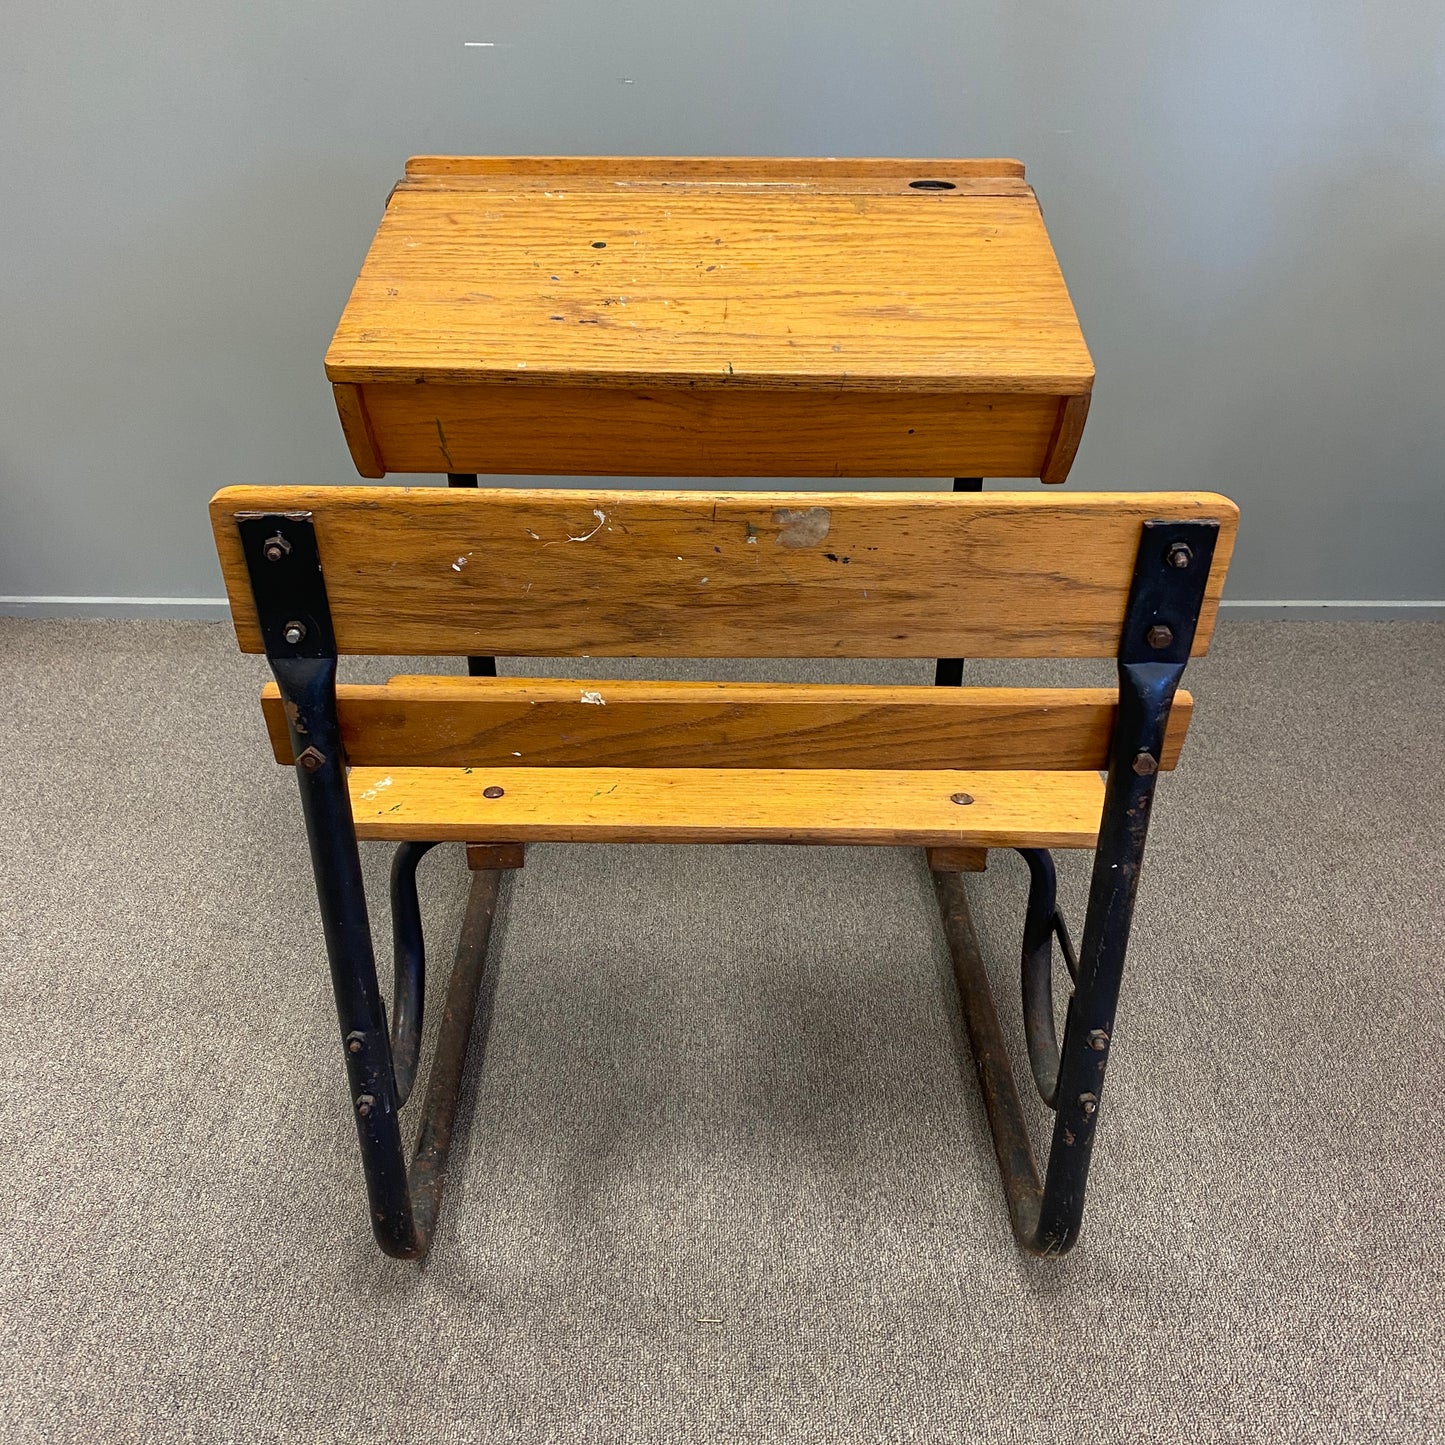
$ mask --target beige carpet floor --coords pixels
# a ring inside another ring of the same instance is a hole
[[[471,1069],[439,1240],[425,1268],[382,1259],[369,1239],[294,781],[268,760],[254,694],[264,672],[217,623],[0,623],[8,731],[0,756],[0,1021],[0,1437],[7,1441],[589,1441],[1409,1442],[1445,1439],[1445,1264],[1441,1217],[1445,1059],[1445,624],[1223,624],[1214,654],[1191,670],[1199,713],[1181,771],[1162,780],[1081,1245],[1062,1262],[1023,1259],[1011,1243],[929,881],[914,851],[537,847],[505,890],[482,1016],[486,1058]],[[1017,1040],[1013,983],[1026,870],[999,856],[972,892]],[[458,848],[422,865],[430,944],[443,976],[466,885]],[[926,668],[858,665],[848,676],[925,680]],[[1062,865],[1067,905],[1080,918],[1084,864]],[[367,848],[371,882],[384,880],[385,851]]]

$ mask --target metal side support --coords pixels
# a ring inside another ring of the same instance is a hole
[[[393,1049],[377,978],[336,704],[336,648],[320,559],[310,514],[257,514],[237,517],[266,653],[286,706],[339,1022],[339,1030],[366,1181],[373,1231],[384,1253],[401,1258],[422,1258],[432,1243],[451,1140],[457,1102],[497,894],[498,874],[477,872],[474,879],[410,1171],[402,1145],[398,1112],[414,1075],[420,1028],[422,962],[418,927],[414,955],[397,979],[397,1054]],[[415,853],[403,865],[403,892],[414,886]]]
[[[935,874],[943,918],[1014,1233],[1022,1248],[1040,1255],[1061,1255],[1073,1246],[1080,1229],[1086,1185],[1161,748],[1172,702],[1192,646],[1219,528],[1213,521],[1152,521],[1144,524],[1118,652],[1120,693],[1085,924],[1055,1079],[1050,1079],[1052,1019],[1046,1033],[1036,1016],[1041,1001],[1030,987],[1028,928],[1025,940],[1025,1012],[1035,1064],[1043,1064],[1040,1092],[1054,1095],[1055,1121],[1044,1180],[1040,1182],[1012,1069],[960,876]]]
[[[497,675],[495,658],[487,656],[468,656],[468,675],[493,677]],[[476,488],[478,484],[478,474],[456,474],[448,473],[447,477],[449,487],[463,487]]]

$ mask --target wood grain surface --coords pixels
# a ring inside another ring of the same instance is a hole
[[[1091,493],[1070,497],[1039,493],[706,493],[354,487],[236,487],[219,492],[211,503],[213,529],[242,650],[263,650],[234,518],[241,513],[310,512],[316,529],[339,650],[344,653],[599,656],[1109,657],[1114,656],[1144,520],[1216,518],[1222,528],[1194,651],[1207,649],[1235,530],[1236,508],[1226,498],[1200,493]]]
[[[394,678],[387,685],[340,685],[338,707],[346,753],[351,764],[389,766],[565,766],[889,769],[992,769],[1096,770],[1106,767],[1117,696],[1113,689],[978,688],[495,678],[421,676]],[[279,690],[270,682],[261,694],[268,732],[278,763],[295,761]],[[1168,770],[1176,765],[1192,711],[1192,697],[1181,690],[1173,708],[1160,766]]]
[[[353,768],[349,781],[357,834],[362,839],[698,843],[765,842],[994,847],[1029,846],[1059,848],[1095,846],[1104,788],[1098,773],[685,769],[568,769],[519,767],[464,769],[426,768]]]
[[[858,195],[744,182],[656,190],[630,185],[571,188],[561,179],[555,188],[469,191],[402,186],[392,196],[325,358],[332,382],[499,382],[513,385],[823,387],[835,390],[1084,394],[1092,388],[1093,367],[1034,196],[902,189],[896,194]]]
[[[705,477],[1038,477],[1063,481],[1073,450],[1049,452],[1065,406],[1087,398],[1060,399],[1050,395],[954,394],[736,390],[698,387],[529,387],[427,383],[358,385],[341,419],[359,474],[474,472],[483,474]]]

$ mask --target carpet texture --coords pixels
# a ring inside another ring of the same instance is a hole
[[[1439,1206],[1445,1061],[1445,625],[1224,623],[1212,656],[1190,669],[1199,712],[1180,772],[1162,779],[1080,1245],[1063,1261],[1021,1258],[1009,1232],[931,887],[916,850],[536,847],[505,886],[459,1132],[436,1248],[425,1268],[384,1260],[370,1240],[294,781],[268,759],[255,693],[265,671],[217,623],[0,623],[10,728],[0,758],[5,809],[0,968],[6,1046],[0,1059],[0,1437],[7,1441],[1321,1441],[1439,1441],[1445,1412],[1445,1267]],[[970,887],[1010,1038],[1023,1058],[1014,982],[1026,869],[998,853]],[[422,864],[437,1002],[466,892],[460,847]],[[768,670],[688,665],[675,674],[926,681],[922,664],[798,665]],[[384,939],[385,848],[366,846],[376,932]],[[1064,903],[1081,920],[1087,858],[1062,859]],[[417,667],[390,661],[347,670],[358,681]],[[1058,668],[1031,681],[1107,678],[1108,671]],[[970,681],[1015,680],[1018,670],[977,665]]]

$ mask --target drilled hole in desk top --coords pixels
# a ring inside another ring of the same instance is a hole
[[[910,188],[927,191],[943,191],[957,189],[955,183],[946,180],[936,179],[920,179],[908,183]]]

